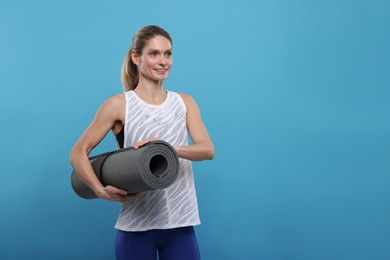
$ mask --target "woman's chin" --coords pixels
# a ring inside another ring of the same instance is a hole
[[[165,80],[168,78],[168,73],[164,74],[166,75],[155,75],[153,78],[153,79],[158,81]]]

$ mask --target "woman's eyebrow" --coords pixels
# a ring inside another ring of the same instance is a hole
[[[148,49],[148,51],[161,51],[159,49],[155,49],[152,48]],[[173,51],[171,50],[173,49],[168,49],[164,51],[163,52]]]

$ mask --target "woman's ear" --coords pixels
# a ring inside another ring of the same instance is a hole
[[[134,64],[139,65],[139,57],[138,53],[134,50],[131,50],[131,57]]]

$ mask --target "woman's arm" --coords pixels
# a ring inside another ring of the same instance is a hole
[[[206,128],[201,118],[200,111],[194,99],[189,95],[184,94],[180,93],[181,96],[186,106],[187,112],[186,118],[187,126],[190,136],[193,142],[193,145],[183,146],[176,146],[175,149],[179,157],[193,161],[209,160],[213,159],[214,155],[214,146],[210,138]]]
[[[111,186],[104,187],[97,178],[88,159],[88,155],[95,146],[99,144],[109,131],[123,122],[123,118],[125,106],[125,98],[123,94],[118,94],[118,95],[111,97],[104,102],[97,112],[95,117],[91,124],[88,127],[74,146],[70,154],[70,162],[74,169],[83,181],[95,192],[98,197],[110,200],[122,202],[134,197],[131,195],[127,195],[127,191]]]

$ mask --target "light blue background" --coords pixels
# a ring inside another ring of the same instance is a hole
[[[1,122],[0,259],[113,259],[115,231],[113,227],[120,205],[106,201],[80,199],[72,191],[69,180],[71,169],[67,159],[71,148],[93,117],[100,104],[108,97],[121,91],[120,67],[134,32],[144,25],[157,24],[168,30],[174,40],[174,66],[166,85],[167,89],[189,93],[196,99],[216,148],[216,155],[213,161],[194,163],[202,225],[196,228],[203,260],[232,259],[310,260],[335,259],[390,259],[390,20],[390,1],[376,0],[300,1],[296,0],[192,1],[32,1],[10,0],[0,2],[0,118]],[[114,149],[113,137],[110,133],[93,154]]]

